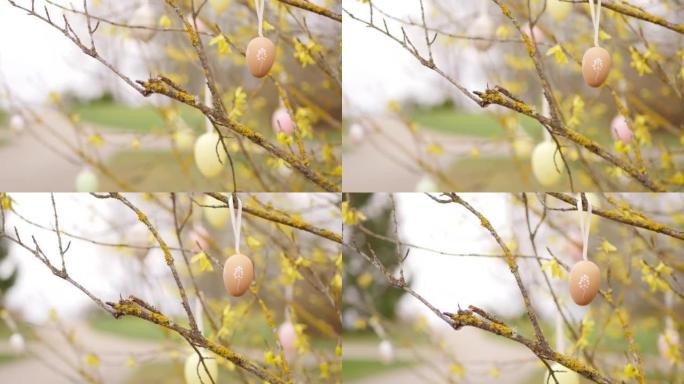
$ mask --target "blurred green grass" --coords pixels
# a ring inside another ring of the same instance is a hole
[[[412,363],[397,361],[387,364],[377,360],[348,359],[344,359],[342,367],[342,381],[345,382],[352,380],[356,380],[367,377],[384,373],[390,371],[402,368],[407,368],[412,366]]]
[[[72,106],[71,112],[79,115],[82,121],[98,125],[104,128],[110,128],[141,133],[148,133],[158,131],[169,131],[163,127],[166,125],[158,110],[152,106],[146,106],[134,107],[116,103],[108,99],[101,99],[88,102],[78,103]],[[196,110],[186,105],[178,105],[181,116],[189,126],[198,129],[203,125],[203,115]]]
[[[177,384],[185,384],[183,362],[179,362],[153,363],[141,364],[137,369],[136,368],[125,382],[127,384],[143,384],[154,383]],[[234,371],[230,371],[220,366],[218,377],[217,384],[224,384],[241,382],[240,376]]]
[[[484,113],[473,113],[456,110],[452,105],[444,105],[433,108],[421,108],[414,110],[411,116],[413,121],[426,128],[445,133],[463,135],[491,139],[504,139],[507,135],[499,123],[492,115]],[[530,136],[536,139],[540,139],[543,137],[542,128],[535,120],[526,116],[521,116],[519,120],[522,127]]]

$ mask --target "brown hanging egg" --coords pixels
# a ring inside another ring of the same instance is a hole
[[[590,261],[584,260],[575,264],[571,270],[569,278],[569,283],[570,293],[573,300],[577,305],[584,306],[590,303],[598,293],[600,286],[600,271],[598,266]]]
[[[595,88],[600,86],[604,83],[608,76],[611,68],[612,63],[610,55],[604,48],[598,47],[593,47],[588,50],[585,53],[582,60],[582,72],[585,82],[590,86]]]
[[[256,37],[249,42],[246,51],[246,60],[250,73],[257,78],[261,78],[267,75],[273,65],[275,57],[275,46],[268,38],[262,37]]]
[[[251,260],[247,256],[240,254],[236,254],[229,257],[224,264],[223,275],[224,286],[229,294],[236,297],[242,296],[246,292],[253,280],[254,275],[253,264]]]

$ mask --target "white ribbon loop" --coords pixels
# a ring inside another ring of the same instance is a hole
[[[588,245],[590,229],[591,222],[592,208],[591,202],[587,198],[587,210],[586,216],[583,211],[583,205],[582,194],[578,194],[577,201],[577,208],[579,220],[580,230],[583,242],[582,244],[583,254],[583,260],[588,260],[587,253]]]
[[[235,250],[236,254],[240,254],[240,237],[242,214],[242,205],[241,201],[237,195],[231,195],[228,201],[229,208],[232,227],[233,229],[235,245]],[[237,209],[234,209],[233,202],[234,197],[237,201]]]
[[[590,13],[594,30],[594,44],[597,48],[599,45],[599,31],[601,12],[601,0],[589,0]],[[597,1],[597,5],[594,4],[595,1]]]
[[[258,29],[258,35],[263,38],[263,32],[262,28],[263,20],[264,4],[265,0],[255,0],[255,7],[257,15]]]

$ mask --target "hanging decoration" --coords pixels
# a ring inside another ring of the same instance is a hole
[[[129,25],[131,25],[130,33],[132,37],[143,42],[148,42],[156,35],[157,29],[156,31],[157,20],[154,10],[150,3],[150,0],[144,0],[143,4],[138,8],[134,12],[130,19]]]
[[[577,208],[583,247],[582,252],[583,260],[575,264],[570,272],[569,281],[570,293],[573,300],[577,305],[584,306],[592,302],[599,290],[600,286],[600,269],[596,264],[588,260],[587,252],[591,222],[590,218],[592,211],[592,203],[587,198],[587,215],[583,211],[583,204],[582,193],[577,197]]]
[[[610,55],[607,50],[599,46],[599,33],[601,10],[601,0],[593,0],[589,0],[590,11],[594,32],[594,46],[586,51],[582,60],[582,72],[585,82],[590,86],[595,88],[601,86],[608,77],[612,63]],[[594,4],[597,1],[598,3]]]
[[[675,326],[673,316],[667,315],[665,322],[665,331],[658,336],[658,350],[661,357],[669,362],[670,365],[674,365],[681,361],[680,338],[679,334]],[[674,311],[674,295],[672,291],[668,291],[665,295],[665,305],[669,312]]]
[[[544,141],[536,146],[532,152],[531,159],[532,170],[536,179],[542,186],[547,187],[554,185],[561,179],[563,163],[560,151],[555,142],[553,142],[551,136],[545,128],[544,131]],[[542,114],[548,117],[548,102],[542,94]]]
[[[479,15],[470,25],[467,30],[467,34],[474,39],[473,43],[475,48],[480,51],[487,51],[494,44],[493,35],[495,27],[494,23],[488,14],[486,9],[487,3],[486,1],[480,1]]]
[[[296,341],[297,337],[295,328],[292,322],[290,313],[287,308],[292,301],[294,288],[293,285],[287,285],[285,291],[285,299],[286,303],[285,310],[285,321],[278,327],[278,338],[287,359],[290,359],[295,356],[296,346]]]
[[[258,37],[252,39],[248,44],[246,51],[246,60],[250,73],[257,78],[261,78],[267,75],[273,65],[275,58],[275,46],[271,40],[263,36],[263,22],[264,0],[255,0],[255,7],[257,15],[258,31]]]
[[[222,203],[211,196],[205,195],[202,203],[203,207],[202,211],[206,220],[213,228],[220,229],[224,228],[229,219],[229,214],[228,210],[222,207],[216,205],[222,205]]]
[[[197,348],[199,353],[193,350],[186,359],[184,367],[185,384],[195,384],[218,383],[218,365],[216,358],[212,357],[209,351],[203,348]],[[202,307],[199,298],[196,298],[194,313],[199,332],[202,334],[204,328]],[[200,360],[200,353],[202,358],[203,364]]]
[[[630,129],[626,118],[619,112],[614,118],[611,123],[611,132],[612,136],[615,141],[619,141],[626,145],[631,143],[634,136],[632,130]],[[624,79],[619,82],[619,90],[621,94],[621,102],[623,106],[627,106],[627,101],[624,96],[626,89],[626,83]]]
[[[201,174],[208,178],[214,177],[221,173],[227,159],[227,155],[220,137],[218,133],[213,130],[213,126],[209,118],[206,116],[206,133],[200,136],[195,143],[194,152],[194,156],[196,165]],[[211,95],[208,87],[205,87],[205,102],[208,106],[212,104]]]
[[[20,132],[24,130],[26,126],[25,120],[24,119],[21,115],[17,114],[14,114],[10,117],[9,121],[9,125],[13,132]]]
[[[86,167],[79,172],[75,180],[75,190],[78,192],[97,192],[99,189],[99,183],[97,175],[89,168]]]
[[[546,9],[549,14],[554,21],[563,21],[571,13],[572,9],[572,4],[566,2],[562,2],[559,0],[546,0]]]
[[[242,296],[248,289],[253,280],[254,275],[253,264],[251,260],[246,256],[240,253],[240,238],[242,211],[242,204],[240,199],[235,194],[228,199],[230,216],[233,229],[235,245],[235,254],[229,257],[224,264],[223,275],[224,286],[229,294],[236,297]],[[236,209],[233,208],[233,199],[237,200],[237,205]]]
[[[290,115],[285,107],[281,106],[273,112],[272,121],[272,125],[273,131],[277,134],[281,132],[286,135],[290,135],[294,132],[295,124]]]

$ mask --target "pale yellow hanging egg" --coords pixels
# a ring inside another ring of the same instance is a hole
[[[248,289],[253,280],[254,274],[253,263],[247,256],[240,254],[236,254],[229,257],[224,264],[223,275],[224,287],[229,294],[236,297],[242,296]]]
[[[546,7],[547,12],[548,12],[553,20],[558,21],[562,21],[571,13],[572,9],[572,4],[566,2],[562,2],[558,0],[547,0]]]
[[[491,18],[486,14],[480,14],[470,25],[467,30],[467,33],[469,37],[473,38],[473,44],[476,49],[483,52],[491,48],[494,43],[495,25]]]
[[[200,361],[199,355],[193,351],[186,359],[184,367],[184,371],[185,383],[187,384],[218,383],[218,365],[216,359],[209,357],[208,353],[202,351],[202,355],[204,364]]]
[[[585,82],[590,86],[595,88],[601,86],[606,80],[610,71],[612,63],[610,55],[604,48],[598,47],[592,47],[585,52],[582,61],[582,72]]]
[[[77,176],[75,182],[75,188],[77,192],[97,192],[99,189],[99,185],[98,176],[94,172],[87,168],[84,168]]]
[[[555,378],[559,384],[579,384],[580,382],[579,374],[573,371],[558,363],[554,363],[550,366]],[[547,371],[544,383],[555,383],[554,379],[550,376],[550,372]]]
[[[560,179],[562,175],[561,171],[563,166],[562,158],[557,150],[556,144],[550,141],[545,141],[536,146],[532,153],[531,161],[533,174],[538,182],[543,186],[547,187],[556,184]]]
[[[270,39],[263,37],[256,37],[251,40],[248,45],[246,51],[246,60],[250,73],[257,78],[261,78],[267,75],[273,65],[275,58],[275,47],[273,43]]]
[[[594,263],[587,260],[582,260],[574,265],[570,272],[569,279],[569,287],[571,296],[573,300],[577,305],[584,306],[592,302],[600,288],[600,268]]]
[[[229,219],[230,215],[228,208],[224,206],[223,202],[216,199],[211,196],[205,195],[203,201],[203,213],[205,218],[209,224],[213,227],[217,229],[221,229],[225,226]]]
[[[209,132],[202,135],[196,140],[194,150],[194,156],[196,165],[202,175],[206,177],[213,177],[218,175],[222,170],[227,159],[227,155],[221,142],[218,134],[214,132]]]

